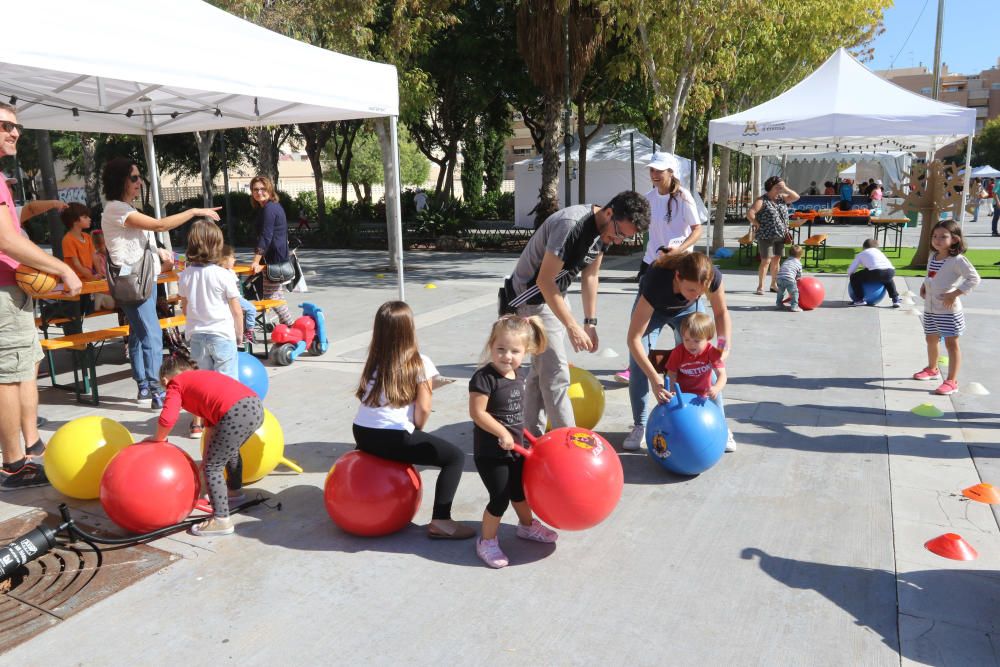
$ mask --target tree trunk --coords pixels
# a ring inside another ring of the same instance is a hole
[[[212,146],[216,137],[217,131],[213,130],[210,131],[195,131],[194,133],[198,149],[201,180],[203,195],[203,206],[208,207],[212,207],[213,197],[213,188],[210,164],[210,157]]]
[[[318,221],[322,221],[326,218],[325,199],[325,189],[322,164],[320,158],[320,153],[317,151],[308,155],[313,170],[315,191],[317,202],[317,213]]]
[[[536,230],[553,213],[559,210],[558,183],[560,163],[559,152],[561,141],[563,137],[560,121],[562,102],[557,96],[545,99],[542,177],[539,193],[539,201],[535,214],[535,226]]]
[[[577,105],[577,134],[579,141],[577,160],[578,196],[578,203],[582,204],[586,202],[586,181],[587,159],[587,150],[589,143],[590,136],[586,135],[586,113],[587,101],[582,96],[578,96],[576,101]]]
[[[716,208],[714,212],[712,251],[725,246],[725,230],[724,225],[727,212],[730,189],[730,178],[731,150],[725,147],[720,147],[720,172],[718,180],[718,189],[719,193]],[[706,201],[711,202],[712,192],[706,192]],[[712,168],[710,164],[707,168]]]
[[[100,204],[101,200],[98,176],[96,164],[96,140],[95,135],[88,133],[83,133],[81,136],[81,152],[82,156],[84,184],[86,196],[86,202],[89,207],[94,207]]]
[[[321,157],[324,149],[329,141],[336,126],[334,122],[324,123],[305,123],[299,124],[299,130],[305,139],[305,149],[313,171],[315,192],[317,201],[317,215],[320,222],[326,218],[325,199],[325,190]]]
[[[269,178],[277,190],[278,184],[278,176],[277,153],[278,148],[274,146],[270,129],[266,127],[259,127],[255,129],[256,141],[258,148],[258,170],[260,174]]]

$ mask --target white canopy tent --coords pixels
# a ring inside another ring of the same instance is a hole
[[[636,191],[643,194],[652,188],[647,166],[655,149],[652,140],[634,128],[608,124],[587,143],[586,194],[590,203],[604,205],[619,193],[632,188],[633,176]],[[534,208],[538,205],[541,182],[542,155],[514,163],[515,189],[515,226],[531,229],[534,225]],[[684,187],[692,190],[702,223],[708,221],[708,212],[696,189],[691,188],[691,161],[676,155],[681,172],[677,175]],[[573,149],[570,168],[574,171],[570,204],[579,204],[579,190],[576,182],[578,149]],[[563,198],[564,187],[561,183],[565,171],[561,168],[559,172],[560,182],[559,188],[560,202]],[[579,146],[578,138],[574,136],[574,146]],[[594,126],[589,126],[586,131],[592,131]]]
[[[932,153],[946,145],[974,134],[976,110],[940,102],[906,90],[876,75],[841,48],[811,74],[787,91],[763,104],[727,117],[709,121],[710,153],[714,143],[753,156],[832,151],[845,152],[898,151]],[[967,148],[966,165],[971,154],[971,140]]]
[[[988,165],[987,165],[973,169],[971,174],[973,178],[1000,178],[1000,170],[995,169]]]
[[[395,197],[391,234],[400,300],[404,296],[396,121],[399,111],[397,72],[394,66],[366,61],[322,49],[279,35],[198,0],[173,0],[168,3],[137,3],[126,0],[97,0],[88,3],[57,0],[36,0],[18,5],[16,16],[20,29],[9,29],[0,43],[0,101],[15,100],[19,122],[30,128],[86,132],[139,134],[145,135],[155,208],[160,211],[153,135],[218,129],[389,116],[391,125],[393,177],[387,185],[387,196]],[[141,12],[141,25],[137,23],[137,10]]]
[[[806,191],[812,181],[816,181],[821,190],[825,181],[832,181],[838,175],[862,181],[871,178],[883,181],[885,186],[899,187],[908,174],[912,158],[911,154],[901,151],[891,152],[855,153],[791,153],[781,156],[763,156],[761,167],[761,176],[763,180],[774,175],[782,175],[791,188],[801,193]],[[847,163],[855,169],[853,175],[846,175],[844,170],[838,170],[838,165]]]

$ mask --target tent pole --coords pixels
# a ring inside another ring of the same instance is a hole
[[[152,200],[156,218],[162,217],[162,213],[160,197],[159,176],[157,167],[151,116],[147,111],[145,118],[146,133],[145,136],[145,143],[147,167],[149,177]],[[158,239],[168,251],[172,251],[172,245],[169,233],[161,232],[156,235]]]
[[[963,183],[963,188],[961,202],[961,206],[959,214],[959,221],[960,229],[963,225],[966,212],[966,208],[970,185],[971,167],[971,156],[974,132],[968,136],[967,145]]]
[[[390,126],[391,158],[394,168],[388,184],[387,203],[391,197],[394,201],[395,205],[387,208],[392,211],[392,230],[395,241],[393,249],[393,261],[397,272],[398,299],[405,302],[403,252],[403,239],[401,213],[402,202],[399,170],[400,166],[398,142],[398,118],[394,116],[389,116]]]
[[[708,149],[708,154],[706,166],[707,171],[706,178],[705,198],[704,199],[708,215],[706,225],[708,233],[705,238],[706,240],[706,254],[710,256],[711,252],[713,231],[712,200],[714,183],[713,154],[714,143],[709,142]]]

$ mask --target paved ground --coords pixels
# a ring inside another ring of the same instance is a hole
[[[999,663],[1000,530],[991,508],[960,499],[959,490],[981,481],[999,483],[1000,361],[993,353],[993,334],[1000,326],[1000,284],[988,281],[968,301],[962,384],[978,381],[995,394],[932,397],[929,385],[906,379],[925,362],[916,304],[901,310],[845,307],[846,278],[823,276],[828,298],[822,310],[798,314],[776,312],[769,298],[752,295],[755,275],[727,273],[726,284],[735,327],[726,410],[741,448],[697,479],[671,477],[640,452],[621,454],[627,482],[620,506],[604,524],[583,533],[564,533],[555,547],[516,540],[510,515],[500,534],[513,565],[502,571],[487,570],[476,558],[472,543],[433,543],[423,535],[430,509],[426,500],[413,526],[387,539],[359,539],[339,532],[323,511],[321,486],[332,461],[350,448],[355,389],[375,307],[396,293],[383,253],[307,252],[309,299],[323,306],[332,328],[332,352],[273,370],[266,405],[284,425],[288,455],[306,468],[301,476],[279,471],[251,488],[274,498],[239,520],[236,537],[201,539],[183,534],[153,543],[181,557],[176,563],[4,654],[5,664],[287,664],[292,663],[798,665],[995,664]],[[470,453],[455,505],[455,518],[475,523],[487,499],[472,463],[466,387],[495,314],[497,279],[512,267],[514,256],[410,252],[407,256],[407,296],[418,315],[420,343],[444,374],[459,380],[437,391],[430,428]],[[633,257],[608,258],[600,298],[602,352],[571,359],[606,382],[608,407],[598,429],[619,447],[629,425],[627,391],[610,381],[625,362],[624,328],[635,293]],[[139,436],[153,433],[156,415],[131,404],[134,390],[118,347],[105,351],[102,413],[118,419]],[[924,541],[947,531],[959,532],[980,551],[980,559],[970,563],[945,560],[923,550]],[[50,488],[0,497],[0,520],[39,506],[51,511],[64,498]],[[91,411],[60,390],[44,389],[41,408],[53,428]],[[108,524],[97,502],[71,502],[91,523]],[[912,416],[909,409],[926,401],[944,410],[943,419]],[[837,235],[864,237],[864,228],[837,229]],[[179,436],[173,441],[194,453],[196,442]],[[425,484],[433,484],[435,471],[423,472]],[[918,279],[899,280],[916,292]]]

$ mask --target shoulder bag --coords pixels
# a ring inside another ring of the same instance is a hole
[[[138,262],[118,265],[112,261],[110,252],[107,253],[107,278],[110,294],[117,304],[127,306],[135,306],[143,303],[151,297],[154,291],[156,281],[154,252],[146,234],[146,245]]]

